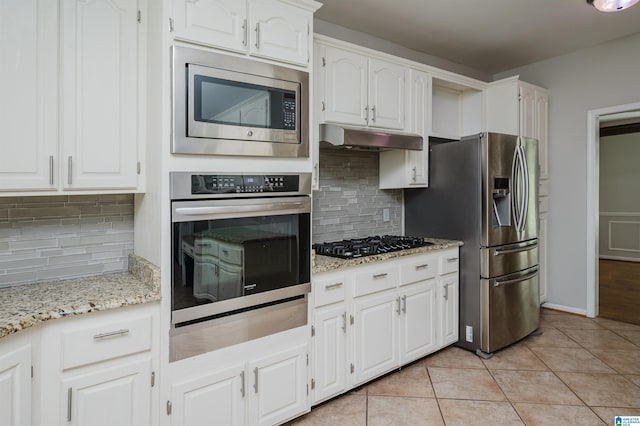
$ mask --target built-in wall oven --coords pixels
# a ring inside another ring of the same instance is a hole
[[[209,173],[175,172],[170,174],[172,229],[172,321],[170,345],[172,361],[306,324],[307,318],[307,294],[310,290],[310,233],[311,227],[310,174],[283,173],[279,174]]]

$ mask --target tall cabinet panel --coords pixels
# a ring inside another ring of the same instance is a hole
[[[136,2],[125,0],[63,0],[61,6],[62,31],[61,35],[62,107],[63,179],[64,188],[136,188],[137,141],[137,73],[131,71],[137,69],[137,32],[138,10]]]
[[[0,158],[0,190],[39,189],[55,189],[58,178],[54,171],[58,160],[57,153],[57,3],[49,0],[3,0],[0,4],[0,55],[2,62],[0,69]]]

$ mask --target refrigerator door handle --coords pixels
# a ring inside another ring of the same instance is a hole
[[[495,287],[499,287],[505,285],[513,284],[528,280],[534,277],[538,274],[538,269],[536,266],[535,268],[532,272],[528,274],[518,278],[501,281],[496,280],[493,285]]]
[[[523,181],[524,191],[523,198],[521,224],[521,232],[524,232],[526,224],[527,214],[528,209],[529,205],[529,190],[530,192],[529,183],[529,174],[527,161],[526,157],[526,153],[524,147],[520,146],[521,156],[522,175]]]
[[[512,204],[513,216],[516,230],[519,231],[520,229],[520,205],[521,207],[520,198],[520,176],[519,176],[521,168],[519,163],[520,159],[518,146],[516,146],[512,163]]]
[[[493,254],[494,256],[498,256],[500,255],[516,253],[530,250],[535,248],[539,246],[537,242],[534,242],[529,244],[519,247],[508,249],[496,249]]]

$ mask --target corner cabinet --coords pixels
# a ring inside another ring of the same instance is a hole
[[[320,3],[307,0],[173,0],[173,15],[170,22],[170,26],[176,39],[279,61],[305,66],[310,63],[310,56],[313,13],[320,7]]]
[[[315,274],[312,279],[313,302],[310,308],[312,320],[312,403],[316,404],[369,381],[392,370],[422,357],[458,340],[458,248],[429,253],[410,255],[386,261],[361,265],[337,271]]]
[[[380,152],[379,158],[380,188],[385,189],[416,187],[427,187],[429,174],[428,166],[429,150],[429,135],[431,127],[431,88],[432,84],[430,74],[410,68],[409,73],[408,111],[409,121],[408,126],[410,132],[423,136],[423,147],[422,151],[393,150]]]
[[[31,424],[32,390],[32,374],[32,347],[27,330],[24,335],[9,336],[2,338],[2,346],[0,350],[0,425],[7,426],[23,426]]]
[[[3,2],[0,7],[5,25],[0,30],[3,38],[12,42],[2,44],[2,54],[9,66],[3,66],[0,72],[2,91],[8,94],[0,100],[0,122],[3,133],[0,144],[4,154],[0,160],[0,194],[4,191],[45,191],[67,191],[136,190],[138,186],[138,155],[139,123],[143,122],[139,78],[144,64],[145,40],[143,18],[146,1],[108,0],[26,0],[18,2]]]

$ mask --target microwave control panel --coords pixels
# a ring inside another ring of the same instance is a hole
[[[296,130],[296,108],[295,93],[285,93],[282,101],[283,117],[283,130]]]
[[[191,194],[215,194],[238,193],[280,193],[297,192],[299,189],[299,176],[295,175],[229,175],[207,174],[195,174],[191,176]]]

